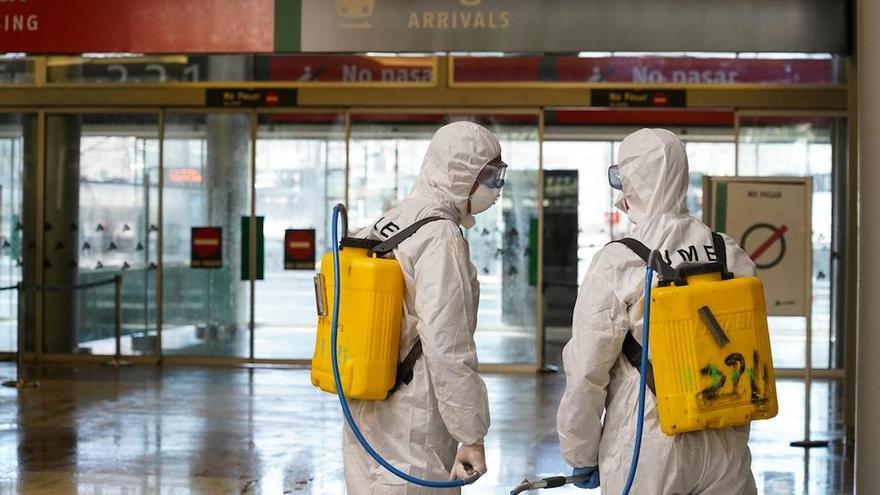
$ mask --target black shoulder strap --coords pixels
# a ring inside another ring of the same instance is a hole
[[[624,238],[613,242],[619,243],[624,245],[632,251],[637,255],[647,264],[649,260],[651,250],[641,242],[635,239],[631,238]]]
[[[370,254],[384,255],[390,252],[402,242],[417,232],[420,228],[428,223],[445,219],[442,217],[434,216],[419,220],[385,241],[377,245],[370,250]],[[395,383],[389,392],[389,396],[405,384],[409,384],[413,377],[413,369],[418,359],[422,353],[422,347],[420,339],[416,338],[415,344],[407,354],[403,361],[398,364]]]
[[[717,262],[721,269],[722,279],[727,280],[734,278],[734,275],[728,270],[726,254],[726,248],[724,240],[720,234],[716,232],[712,232],[713,244]]]
[[[392,394],[404,385],[410,383],[413,377],[413,369],[418,359],[422,353],[422,347],[420,339],[416,338],[415,344],[407,354],[403,361],[398,364],[395,384],[389,391],[388,396]]]
[[[429,217],[417,221],[395,235],[372,248],[369,252],[370,255],[375,254],[381,256],[390,252],[402,242],[417,232],[420,228],[428,223],[445,219],[442,217],[435,216]]]
[[[642,346],[634,337],[630,331],[627,331],[623,344],[622,352],[627,361],[641,373],[641,362]],[[638,240],[631,238],[624,238],[616,241],[613,241],[624,245],[636,254],[647,264],[650,256],[650,249]],[[648,360],[645,376],[646,384],[651,391],[656,397],[652,364]]]
[[[623,343],[622,352],[629,363],[641,373],[641,359],[642,347],[630,332],[628,331]],[[653,368],[650,359],[647,363],[647,373],[645,377],[647,386],[656,397],[656,392],[654,382]]]

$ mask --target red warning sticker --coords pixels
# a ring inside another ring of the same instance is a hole
[[[285,270],[313,270],[315,267],[315,229],[289,229],[285,231],[284,246],[284,266]]]
[[[191,232],[191,268],[222,268],[222,227],[192,227]]]

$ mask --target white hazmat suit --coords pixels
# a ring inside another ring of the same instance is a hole
[[[645,264],[637,255],[620,243],[611,243],[595,254],[578,296],[573,317],[573,334],[563,353],[567,386],[558,411],[557,422],[562,453],[566,461],[574,467],[599,466],[601,493],[617,495],[622,492],[630,467],[638,412],[637,408],[640,373],[621,354],[623,341],[628,331],[642,344],[643,301]],[[628,214],[634,226],[631,236],[652,249],[659,249],[675,267],[685,261],[702,262],[715,261],[711,230],[687,211],[688,165],[683,143],[672,133],[661,129],[642,129],[627,137],[619,147],[619,173],[623,189],[616,205]],[[756,494],[748,445],[749,425],[666,436],[660,429],[653,394],[647,389],[644,426],[639,463],[631,494]],[[755,265],[730,237],[724,236],[728,267],[736,276],[754,276]]]
[[[500,146],[494,135],[485,128],[471,122],[457,122],[440,128],[431,140],[412,193],[370,227],[357,236],[384,240],[421,219],[436,216],[446,219],[428,223],[393,250],[402,270],[406,286],[401,335],[400,361],[404,359],[419,337],[424,351],[414,366],[412,381],[395,392],[385,401],[350,401],[352,413],[362,432],[378,453],[401,470],[422,479],[445,482],[449,477],[459,443],[472,444],[482,441],[489,427],[488,399],[485,384],[477,372],[477,358],[474,339],[479,291],[475,268],[470,260],[468,244],[458,226],[472,227],[475,221],[468,208],[468,201],[477,176],[485,165],[501,154]],[[376,463],[361,446],[346,425],[344,431],[344,457],[346,486],[349,494],[458,494],[460,489],[437,489],[408,484]]]

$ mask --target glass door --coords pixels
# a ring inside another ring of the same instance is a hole
[[[778,392],[780,407],[779,415],[770,421],[754,423],[752,435],[765,436],[770,432],[789,441],[814,440],[832,440],[831,447],[844,435],[846,418],[842,383],[836,380],[812,379],[813,374],[805,369],[809,363],[813,369],[843,368],[842,334],[832,318],[839,300],[837,290],[844,282],[837,255],[832,254],[839,249],[841,225],[846,223],[846,212],[840,209],[840,194],[845,194],[846,184],[835,179],[845,177],[847,140],[845,115],[832,114],[814,115],[742,113],[738,116],[738,173],[744,176],[812,176],[812,288],[811,347],[807,348],[807,317],[769,317],[769,323],[774,365],[778,368],[804,369],[805,382],[780,379]],[[838,475],[827,468],[840,453],[838,448],[816,449],[803,467],[791,462],[780,462],[777,454],[753,449],[755,464],[771,466],[772,471],[786,473],[804,480],[804,486],[828,486],[830,478]],[[743,247],[747,252],[755,250],[752,243]],[[777,260],[786,254],[777,248]],[[768,293],[768,305],[773,298]],[[807,351],[811,362],[807,363]]]
[[[468,120],[480,123],[495,133],[501,143],[502,155],[510,168],[501,199],[496,205],[476,217],[477,225],[463,234],[470,244],[471,258],[477,269],[481,290],[476,338],[480,364],[533,364],[537,362],[536,338],[537,334],[538,227],[539,209],[538,172],[540,168],[539,151],[539,118],[537,114],[511,114],[377,113],[352,113],[349,170],[349,204],[351,230],[356,231],[373,223],[384,212],[410,193],[432,136],[441,125],[458,120]]]
[[[739,116],[738,173],[743,176],[809,176],[813,177],[812,222],[813,269],[812,274],[813,297],[812,312],[812,367],[817,368],[841,367],[838,330],[832,328],[833,292],[839,282],[832,255],[834,190],[832,186],[832,172],[838,167],[845,167],[846,163],[841,161],[842,153],[835,152],[835,148],[845,147],[846,118],[830,116],[745,115]],[[770,317],[774,364],[779,368],[804,368],[806,347],[805,319],[800,317]]]
[[[15,285],[22,279],[22,187],[24,162],[28,161],[28,167],[35,169],[37,165],[35,161],[37,155],[33,151],[36,147],[37,114],[3,113],[0,116],[0,287],[7,287]],[[16,290],[0,291],[0,352],[13,352],[17,350],[18,295]],[[26,141],[31,148],[30,152],[25,151]]]
[[[345,139],[344,116],[338,113],[268,113],[258,115],[256,151],[256,216],[263,218],[265,278],[255,282],[255,321],[254,356],[258,359],[311,359],[315,341],[316,319],[312,276],[320,267],[320,258],[330,247],[328,227],[333,206],[345,200]],[[285,254],[308,240],[293,235],[315,236],[315,265],[311,268]],[[299,231],[286,239],[287,231]]]
[[[41,227],[43,231],[43,253],[38,255],[31,241],[24,249],[23,264],[27,270],[42,263],[43,284],[52,290],[43,292],[44,304],[42,335],[44,352],[110,355],[115,352],[115,298],[113,277],[121,276],[122,353],[128,355],[155,355],[155,302],[157,243],[158,113],[51,113],[46,116],[44,223],[40,226],[25,221],[25,237],[32,238],[32,228]]]
[[[169,113],[165,117],[163,165],[164,182],[163,201],[163,354],[170,355],[247,358],[250,351],[249,314],[250,282],[244,277],[242,253],[243,219],[250,216],[252,147],[251,145],[251,112]]]
[[[545,365],[562,366],[561,350],[571,337],[572,316],[578,291],[594,255],[610,241],[626,237],[631,228],[627,215],[615,208],[616,192],[608,185],[607,168],[616,161],[620,143],[627,135],[641,127],[588,125],[549,125],[545,128],[543,149],[544,179],[544,314],[545,336],[544,343]],[[690,214],[699,218],[702,211],[702,193],[701,184],[703,175],[734,175],[735,150],[733,127],[669,128],[678,134],[685,143],[690,169],[690,185],[687,197]],[[568,118],[580,116],[578,110],[563,110]]]

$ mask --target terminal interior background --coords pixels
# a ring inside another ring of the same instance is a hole
[[[526,475],[550,475],[565,468],[550,436],[561,387],[561,348],[571,336],[571,316],[578,290],[594,253],[608,242],[628,236],[628,218],[615,209],[606,175],[623,137],[645,126],[669,128],[685,140],[690,166],[689,208],[694,216],[703,216],[703,176],[812,176],[812,279],[813,283],[811,435],[831,442],[830,448],[807,451],[787,445],[803,435],[806,324],[802,317],[770,317],[774,364],[780,371],[780,417],[753,425],[754,467],[760,493],[843,493],[852,489],[852,452],[846,438],[844,370],[846,357],[844,274],[837,260],[849,212],[845,207],[850,132],[847,109],[825,109],[807,100],[802,108],[729,108],[625,109],[559,105],[492,107],[458,102],[448,105],[379,105],[241,109],[150,105],[9,106],[0,109],[0,285],[9,288],[26,279],[57,286],[88,284],[121,275],[121,355],[137,364],[133,369],[112,370],[93,366],[115,354],[113,285],[38,295],[14,290],[0,291],[0,354],[14,360],[20,314],[27,331],[24,344],[32,374],[43,381],[42,389],[18,394],[46,394],[54,381],[79,389],[96,380],[95,400],[74,399],[73,408],[129,400],[138,388],[101,393],[107,382],[161,382],[156,373],[189,383],[196,396],[208,389],[246,403],[251,443],[268,442],[267,451],[283,452],[286,447],[259,435],[261,422],[271,422],[264,400],[312,403],[334,442],[342,425],[333,401],[310,388],[303,368],[311,357],[316,330],[312,272],[283,269],[284,229],[315,229],[319,256],[329,248],[328,224],[334,203],[347,203],[352,233],[368,225],[410,192],[432,133],[441,125],[458,120],[478,121],[498,135],[510,173],[501,200],[465,232],[482,287],[476,341],[501,437],[487,440],[490,462],[489,486],[499,494]],[[559,67],[573,66],[601,78],[645,85],[651,66],[717,67],[692,77],[687,86],[713,88],[738,70],[758,73],[747,87],[838,88],[847,84],[848,60],[833,53],[584,52],[563,56],[490,53],[323,55],[181,55],[87,54],[76,56],[0,55],[0,85],[75,88],[108,93],[137,84],[167,85],[172,92],[189,84],[234,84],[280,77],[290,81],[314,76],[319,66],[370,66],[373,75],[405,66],[412,80],[368,83],[391,96],[406,86],[508,84],[567,83]],[[259,478],[250,489],[269,493],[292,482],[301,492],[334,493],[341,489],[340,448],[336,458],[295,479]],[[208,270],[190,268],[190,229],[208,224],[223,228],[223,268]],[[9,435],[0,437],[0,481],[41,483],[23,467],[35,457]],[[95,478],[82,471],[79,493],[97,493],[129,475],[110,471]],[[250,218],[262,219],[263,253],[244,249]],[[2,390],[0,412],[9,425],[27,413],[15,410],[15,390]],[[523,462],[503,467],[508,441],[527,453]],[[116,443],[129,441],[127,435],[165,437],[160,431],[132,433],[119,426]],[[516,432],[521,413],[529,416],[536,432]],[[148,493],[165,485],[153,479],[129,493]],[[257,257],[263,273],[246,273]],[[15,373],[13,364],[0,364],[1,374]],[[188,398],[167,396],[171,402],[186,403]],[[166,397],[160,385],[153,400]],[[522,67],[543,67],[532,75]],[[194,482],[188,489],[211,490]]]

